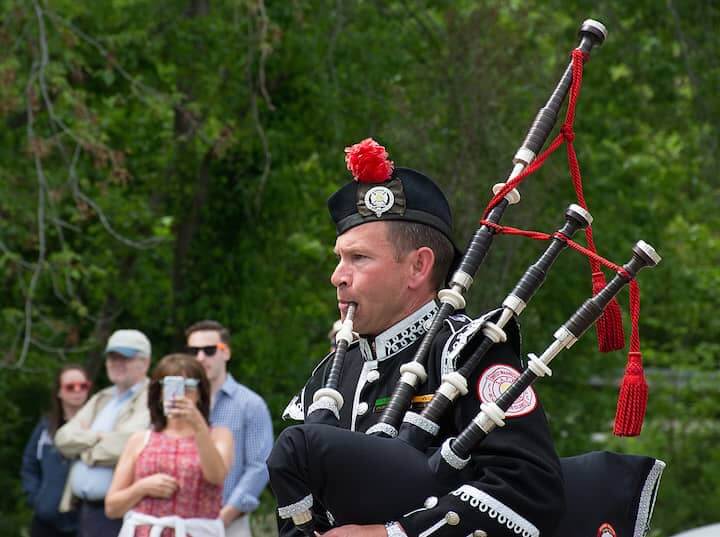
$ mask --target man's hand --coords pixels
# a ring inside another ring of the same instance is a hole
[[[223,522],[226,528],[236,519],[241,517],[245,515],[245,513],[237,509],[231,505],[226,505],[221,508],[220,514],[220,518]]]
[[[387,537],[387,533],[384,525],[375,524],[373,525],[346,525],[334,528],[325,533],[322,534],[322,537]]]

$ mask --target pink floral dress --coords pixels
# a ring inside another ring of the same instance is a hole
[[[184,437],[173,437],[153,431],[147,443],[136,460],[134,474],[135,481],[157,473],[164,473],[174,477],[180,486],[174,495],[167,499],[144,497],[132,510],[157,517],[175,515],[184,518],[201,518],[216,519],[219,515],[222,499],[222,486],[209,483],[203,477],[197,448],[194,436]],[[149,537],[150,527],[141,526],[136,529],[135,537]],[[162,537],[173,537],[175,530],[167,528],[162,531]]]

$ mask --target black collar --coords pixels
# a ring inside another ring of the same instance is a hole
[[[395,355],[415,342],[426,333],[438,309],[436,302],[432,300],[407,317],[373,338],[360,337],[359,345],[363,358],[367,361],[377,360],[382,361]]]

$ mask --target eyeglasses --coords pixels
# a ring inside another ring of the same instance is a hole
[[[204,346],[188,346],[186,349],[189,354],[196,356],[201,350],[206,356],[210,357],[214,356],[218,349],[223,350],[227,350],[228,346],[224,343],[220,342],[214,345]]]
[[[91,383],[86,381],[81,382],[73,382],[64,384],[61,386],[62,390],[69,392],[80,392],[87,391],[91,388]]]

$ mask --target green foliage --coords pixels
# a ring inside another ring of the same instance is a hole
[[[669,462],[655,514],[655,537],[719,518],[720,466],[716,453],[718,413],[700,380],[719,368],[717,290],[720,278],[718,138],[720,65],[718,61],[720,9],[711,2],[530,1],[364,0],[291,2],[182,0],[151,2],[136,0],[70,1],[10,0],[0,5],[0,112],[5,128],[0,131],[0,264],[3,286],[0,314],[0,427],[1,488],[13,492],[0,498],[0,534],[12,535],[29,520],[16,476],[24,441],[43,410],[52,373],[65,361],[83,361],[101,378],[101,348],[111,329],[138,326],[150,335],[157,358],[183,346],[183,326],[202,318],[216,318],[233,329],[232,373],[267,399],[279,430],[281,410],[328,348],[326,333],[337,315],[331,285],[333,231],[324,207],[327,196],[348,179],[341,148],[370,135],[388,145],[394,162],[427,171],[442,184],[454,207],[461,244],[476,226],[492,184],[505,178],[511,159],[532,118],[565,67],[578,23],[590,15],[606,22],[610,36],[586,66],[576,125],[576,143],[599,250],[622,263],[639,237],[655,245],[665,261],[641,276],[643,353],[651,376],[651,403],[642,440],[607,439],[623,356],[598,357],[590,334],[558,360],[555,377],[539,387],[562,455],[605,448],[651,454]],[[591,289],[586,260],[567,252],[523,318],[525,351],[537,352]],[[554,230],[574,197],[562,150],[522,186],[523,202],[508,211],[506,224],[533,229]],[[495,306],[543,246],[499,236],[473,290],[469,310],[472,315]]]

